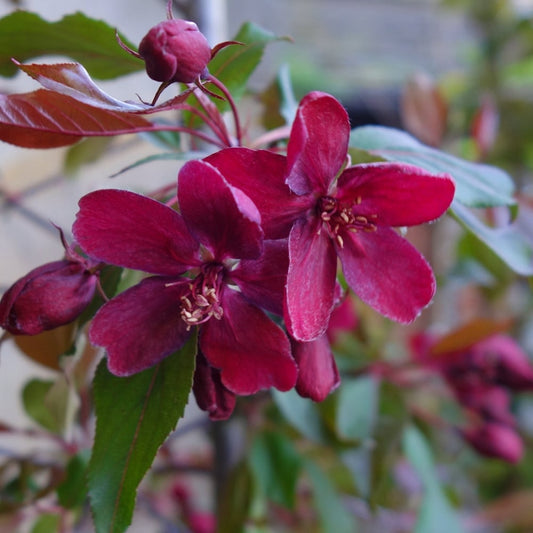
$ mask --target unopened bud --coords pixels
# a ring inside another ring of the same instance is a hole
[[[207,40],[194,22],[177,19],[171,19],[160,23],[152,28],[142,40],[139,46],[138,53],[144,60],[148,76],[154,80],[162,82],[172,82],[191,83],[200,77],[207,75],[207,65],[211,58],[211,49]]]
[[[486,456],[498,458],[511,463],[516,463],[520,461],[523,455],[523,444],[522,440],[518,434],[513,428],[498,423],[488,422],[477,428],[466,430],[462,432],[464,438],[475,449],[481,454]]]

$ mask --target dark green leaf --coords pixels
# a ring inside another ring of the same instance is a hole
[[[307,460],[304,465],[312,484],[315,506],[318,512],[322,527],[321,531],[327,532],[344,533],[356,533],[357,529],[354,517],[346,509],[343,505],[340,496],[329,479],[314,462]]]
[[[182,415],[190,392],[196,352],[196,339],[193,335],[182,350],[168,357],[156,366],[136,375],[121,378],[110,374],[104,360],[99,366],[95,377],[93,394],[97,419],[94,445],[88,472],[88,485],[96,532],[117,533],[124,532],[131,522],[138,485],[153,461],[158,449]]]
[[[86,474],[89,458],[89,450],[83,450],[70,459],[66,467],[66,479],[58,486],[57,491],[58,498],[60,505],[68,509],[72,509],[83,504],[87,494]]]
[[[388,160],[412,164],[433,172],[450,174],[454,178],[456,186],[455,200],[463,204],[474,207],[484,207],[500,205],[514,205],[515,201],[512,196],[514,191],[514,185],[509,175],[502,170],[495,167],[469,162],[433,148],[424,145],[408,134],[400,130],[378,126],[362,126],[351,131],[350,145],[356,148],[364,150]]]
[[[280,433],[265,432],[256,436],[251,448],[250,457],[251,468],[258,486],[266,497],[279,504],[292,509],[295,503],[296,487],[302,464],[302,459],[290,441]]]
[[[233,40],[244,44],[240,45],[232,45],[222,49],[208,65],[209,72],[225,84],[236,100],[245,93],[247,81],[262,59],[266,44],[284,39],[252,23],[248,22],[242,26]]]
[[[103,21],[90,18],[79,12],[68,15],[55,22],[48,22],[35,13],[20,11],[16,11],[0,20],[0,76],[14,76],[18,70],[12,62],[11,57],[21,62],[28,59],[46,55],[64,55],[83,64],[93,77],[100,79],[110,79],[144,69],[144,62],[130,55],[119,46],[115,38],[115,30]],[[133,47],[124,37],[120,37],[128,46]]]

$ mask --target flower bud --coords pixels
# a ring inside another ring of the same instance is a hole
[[[20,279],[5,293],[0,301],[0,326],[13,334],[35,335],[68,323],[76,319],[90,302],[96,289],[97,275],[92,273],[80,262],[66,259],[45,264],[34,269]]]
[[[511,463],[516,463],[521,460],[523,453],[523,443],[518,433],[512,428],[498,423],[490,422],[476,428],[463,431],[462,434],[466,441],[481,454],[486,456],[498,458]]]
[[[189,83],[194,82],[197,78],[207,74],[206,67],[211,58],[211,49],[207,40],[194,22],[177,19],[171,19],[160,23],[152,28],[140,42],[138,53],[144,60],[148,76],[154,80],[162,82],[174,82]]]

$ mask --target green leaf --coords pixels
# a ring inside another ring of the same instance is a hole
[[[36,422],[41,426],[55,433],[61,433],[65,427],[70,409],[69,408],[69,388],[64,377],[60,376],[56,382],[38,379],[32,379],[25,386],[22,392],[22,396],[23,404],[27,414]]]
[[[416,524],[415,533],[425,533],[429,531],[433,533],[448,533],[452,531],[456,533],[461,533],[465,531],[455,513],[448,502],[437,478],[432,456],[429,446],[420,431],[413,426],[409,426],[404,432],[403,441],[404,451],[408,459],[420,478],[424,487],[424,498],[422,502]]]
[[[34,524],[32,528],[30,533],[49,533],[60,530],[61,518],[59,514],[46,513],[40,516]]]
[[[209,72],[223,82],[232,94],[233,98],[237,100],[245,93],[247,81],[262,59],[266,45],[273,42],[288,39],[279,37],[255,24],[248,22],[241,26],[237,34],[232,40],[237,41],[243,45],[231,45],[221,50],[208,65]]]
[[[85,500],[87,494],[86,475],[89,458],[89,450],[83,450],[71,458],[67,464],[66,469],[66,479],[58,486],[57,490],[58,500],[61,506],[70,509],[81,506]]]
[[[43,19],[37,14],[24,11],[16,11],[0,20],[0,76],[14,76],[18,70],[11,60],[12,57],[21,62],[31,58],[47,55],[64,55],[83,64],[94,77],[100,79],[110,79],[144,69],[144,62],[130,55],[119,46],[115,38],[115,30],[103,21],[90,18],[79,12],[67,15],[57,22],[49,22]],[[121,36],[122,41],[129,46],[133,47],[125,37]]]
[[[124,532],[131,522],[135,501],[137,487],[152,463],[158,449],[182,415],[191,389],[196,349],[196,339],[193,335],[182,350],[168,357],[154,367],[130,377],[116,377],[108,372],[105,360],[99,365],[94,381],[94,401],[97,420],[94,445],[88,471],[88,486],[96,532],[117,533]]]
[[[265,496],[275,502],[290,509],[294,508],[296,491],[296,484],[301,470],[302,460],[291,441],[280,433],[270,432],[265,432],[256,436],[251,448],[250,457],[251,469],[255,476],[256,482]]]
[[[344,533],[355,533],[357,529],[354,517],[349,513],[343,505],[340,496],[328,478],[313,461],[307,460],[304,464],[305,469],[311,481],[316,509],[317,509],[322,526],[321,531],[327,532]]]
[[[97,161],[102,155],[106,153],[113,138],[105,137],[94,137],[85,139],[68,149],[65,155],[63,166],[64,172],[71,176],[76,176],[83,167]]]
[[[370,376],[365,376],[355,379],[345,379],[339,391],[336,418],[336,425],[339,435],[344,438],[363,442],[371,437],[376,420],[378,404],[378,384],[375,379]]]
[[[514,205],[515,201],[513,197],[514,185],[510,176],[501,169],[487,165],[472,163],[425,145],[403,131],[391,128],[378,126],[362,126],[351,131],[350,146],[361,149],[388,160],[412,164],[433,172],[450,174],[454,178],[456,186],[455,200],[465,205],[473,207],[484,207],[502,205]]]
[[[319,412],[315,404],[308,399],[300,397],[295,390],[283,392],[273,389],[272,394],[274,401],[287,421],[292,425],[305,437],[313,441],[321,443],[327,442],[327,432]]]
[[[516,224],[512,223],[505,226],[494,228],[487,226],[481,221],[470,211],[466,207],[459,205],[454,202],[453,212],[458,221],[470,231],[490,249],[494,252],[511,268],[517,273],[526,276],[533,275],[533,248],[529,240]]]

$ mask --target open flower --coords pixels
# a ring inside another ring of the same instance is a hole
[[[125,376],[141,371],[157,363],[182,346],[195,326],[199,326],[199,349],[211,367],[220,370],[221,384],[234,394],[249,394],[272,386],[286,391],[295,385],[297,369],[290,352],[290,344],[283,330],[272,321],[259,306],[274,312],[281,312],[284,272],[278,272],[280,259],[286,256],[286,242],[264,241],[257,209],[248,197],[228,184],[220,172],[206,162],[192,161],[182,167],[179,176],[178,196],[181,214],[159,202],[128,191],[104,190],[93,192],[82,198],[73,230],[82,248],[102,261],[154,274],[109,301],[96,313],[90,329],[90,341],[107,349],[109,370],[115,374]]]
[[[402,323],[411,323],[431,300],[435,291],[435,280],[431,268],[418,251],[392,228],[415,225],[434,220],[444,213],[452,201],[455,189],[453,181],[447,176],[433,174],[412,165],[392,163],[380,163],[346,166],[350,128],[347,113],[336,99],[326,93],[312,92],[301,101],[291,132],[286,159],[270,152],[231,148],[217,153],[206,159],[253,199],[260,211],[266,236],[277,237],[289,235],[289,250],[290,262],[287,281],[285,318],[290,332],[296,340],[310,341],[325,333],[335,301],[335,288],[338,257],[341,261],[346,282],[361,299],[385,316]]]

